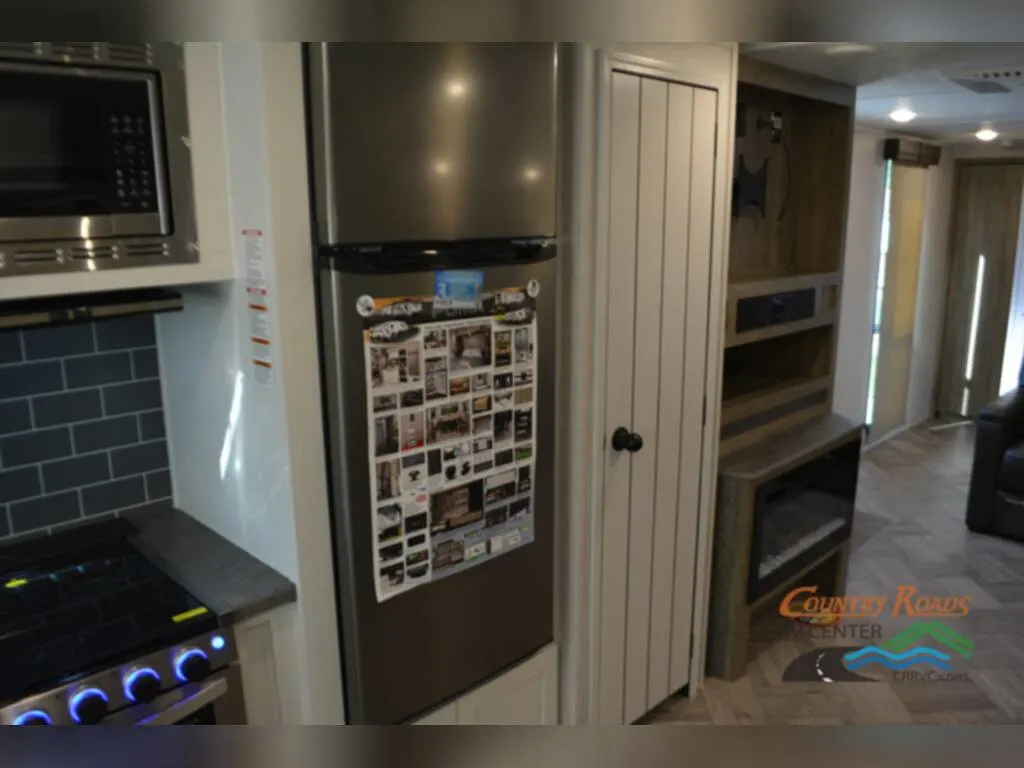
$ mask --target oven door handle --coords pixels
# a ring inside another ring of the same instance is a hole
[[[144,718],[135,724],[139,725],[172,725],[193,714],[216,701],[227,693],[228,687],[225,678],[218,678],[205,684],[194,693],[187,696],[171,705],[166,709]]]

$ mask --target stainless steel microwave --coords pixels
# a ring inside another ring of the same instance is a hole
[[[192,180],[183,47],[172,43],[0,43],[0,277],[197,261]]]

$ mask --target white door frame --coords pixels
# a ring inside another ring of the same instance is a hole
[[[711,246],[710,292],[705,385],[706,417],[702,442],[701,480],[694,594],[693,638],[689,690],[692,697],[703,685],[719,436],[720,371],[722,366],[729,228],[729,190],[731,186],[736,59],[733,53],[731,72],[719,74],[626,53],[598,49],[596,55],[597,88],[596,107],[597,124],[596,159],[597,195],[592,235],[594,244],[594,341],[590,369],[589,417],[593,426],[586,462],[591,469],[588,495],[593,509],[590,531],[590,607],[587,630],[589,644],[587,722],[598,722],[597,683],[600,657],[601,581],[604,470],[607,450],[604,425],[607,316],[604,298],[608,296],[609,259],[607,222],[601,214],[608,209],[610,190],[610,99],[612,70],[675,82],[686,86],[716,89],[718,93],[713,216]]]

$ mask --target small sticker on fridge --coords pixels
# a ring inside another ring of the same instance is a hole
[[[535,297],[527,284],[484,293],[481,272],[435,272],[435,296],[362,297],[357,303],[363,322],[370,494],[376,595],[379,601],[486,564],[493,559],[533,542],[533,534],[538,341]]]
[[[376,306],[375,302],[372,296],[366,295],[364,294],[357,299],[356,306],[357,313],[363,317],[368,317],[374,313]]]
[[[459,271],[439,271],[435,273],[435,286],[434,307],[440,309],[451,309],[468,310],[479,309],[481,305],[481,295],[483,283],[483,273],[479,271]]]

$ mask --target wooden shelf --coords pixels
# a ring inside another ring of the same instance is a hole
[[[724,344],[727,348],[801,332],[835,323],[837,319],[837,297],[842,275],[838,272],[821,272],[819,273],[791,274],[783,276],[764,274],[756,276],[751,275],[729,285],[727,295],[726,330]],[[740,333],[735,330],[739,302],[749,298],[802,290],[815,290],[815,311],[814,316],[791,322],[762,327]]]
[[[742,420],[762,411],[769,410],[814,393],[828,390],[831,384],[831,376],[795,376],[781,379],[777,376],[766,375],[762,376],[750,376],[737,380],[726,381],[723,385],[723,397],[720,422],[723,426]]]
[[[773,436],[769,439],[760,441],[720,462],[719,471],[722,476],[759,484],[779,475],[819,454],[824,454],[836,446],[855,437],[860,432],[860,426],[836,414],[830,414],[811,423]]]
[[[740,57],[737,91],[737,131],[733,145],[741,201],[751,202],[733,211],[730,234],[720,419],[718,476],[707,668],[711,675],[733,680],[746,670],[750,617],[758,608],[771,606],[786,588],[810,578],[833,595],[842,595],[850,542],[836,546],[749,606],[747,600],[757,486],[846,441],[859,439],[860,427],[830,412],[841,289],[855,88]],[[775,115],[782,115],[782,142],[764,124]]]
[[[789,323],[782,323],[739,334],[728,331],[724,347],[729,348],[803,332],[812,329],[834,324],[837,318],[835,311],[820,314],[814,317]]]
[[[781,274],[768,272],[743,276],[729,281],[728,292],[730,299],[744,298],[809,288],[818,288],[831,285],[838,285],[841,281],[841,273],[832,271],[827,272],[787,273]]]

